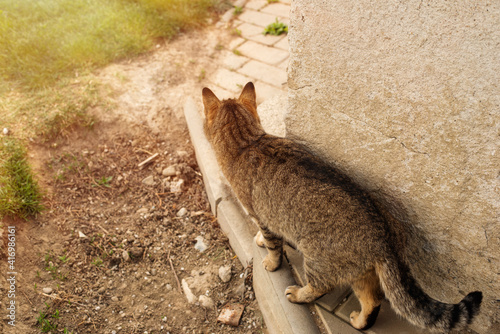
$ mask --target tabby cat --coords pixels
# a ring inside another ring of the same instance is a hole
[[[465,328],[479,311],[482,298],[482,292],[472,292],[457,304],[446,304],[433,299],[426,294],[411,275],[405,259],[395,244],[389,225],[367,195],[346,176],[324,162],[302,145],[291,140],[270,135],[264,131],[257,112],[255,88],[250,81],[244,88],[239,98],[220,101],[209,88],[204,88],[202,92],[205,116],[204,130],[215,151],[218,162],[234,191],[251,216],[257,220],[263,238],[257,238],[257,242],[267,248],[268,254],[262,262],[266,270],[273,271],[279,268],[282,261],[283,239],[292,243],[303,253],[307,284],[303,286],[289,286],[284,293],[291,303],[309,303],[342,284],[350,284],[361,304],[361,311],[351,313],[350,318],[352,326],[358,329],[367,329],[375,323],[384,295],[397,313],[415,325],[436,332],[446,333],[453,329]]]

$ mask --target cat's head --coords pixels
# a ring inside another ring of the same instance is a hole
[[[238,112],[248,113],[250,115],[260,124],[260,120],[257,111],[256,96],[254,84],[252,82],[248,82],[243,89],[238,99],[219,100],[213,92],[208,88],[203,88],[202,92],[206,125],[211,126],[214,121],[224,113],[230,109],[233,110],[236,103]]]

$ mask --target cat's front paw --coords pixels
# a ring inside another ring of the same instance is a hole
[[[278,269],[281,265],[282,259],[281,261],[281,256],[279,257],[275,257],[270,253],[263,259],[262,263],[266,271],[272,272]]]
[[[289,302],[296,303],[302,303],[304,302],[300,301],[298,296],[301,288],[300,286],[294,285],[295,286],[290,286],[285,290],[285,294]]]
[[[305,285],[307,286],[301,287],[296,285],[287,287],[285,294],[288,300],[293,303],[301,303],[299,304],[307,303],[311,303],[325,294],[315,289],[309,284]]]
[[[258,231],[255,237],[255,241],[258,246],[261,247],[265,247],[265,243],[264,242],[265,240],[263,235],[261,231]]]

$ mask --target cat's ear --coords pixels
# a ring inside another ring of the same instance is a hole
[[[215,116],[216,113],[219,108],[221,103],[220,101],[216,96],[210,89],[205,87],[204,89],[203,87],[202,93],[204,108],[205,116],[208,121],[211,122]]]
[[[248,107],[251,107],[252,111],[256,111],[257,107],[256,100],[256,96],[254,84],[252,82],[248,82],[243,89],[243,90],[239,98],[239,101],[243,104]]]

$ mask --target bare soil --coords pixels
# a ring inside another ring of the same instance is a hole
[[[182,36],[135,60],[113,64],[99,72],[97,80],[111,102],[92,110],[96,123],[92,129],[76,126],[50,142],[33,143],[30,152],[40,184],[46,193],[46,211],[30,221],[4,220],[3,226],[16,226],[15,285],[15,298],[9,298],[7,258],[1,254],[0,269],[3,277],[0,289],[2,317],[0,333],[267,333],[252,288],[252,266],[243,267],[235,256],[209,207],[203,184],[181,108],[188,95],[199,100],[205,81],[216,68],[219,47],[229,36],[222,30],[211,29]],[[244,305],[243,317],[236,328],[216,321],[222,308],[229,303]],[[231,266],[231,279],[226,284],[219,276],[219,267]],[[8,304],[15,299],[15,327],[8,324]],[[197,299],[189,304],[184,289],[179,287],[183,279]],[[141,168],[138,164],[155,154],[159,154],[153,161]],[[207,247],[203,252],[194,248],[200,239]],[[201,294],[210,298],[204,307],[198,298]],[[4,245],[8,244],[4,227]]]

